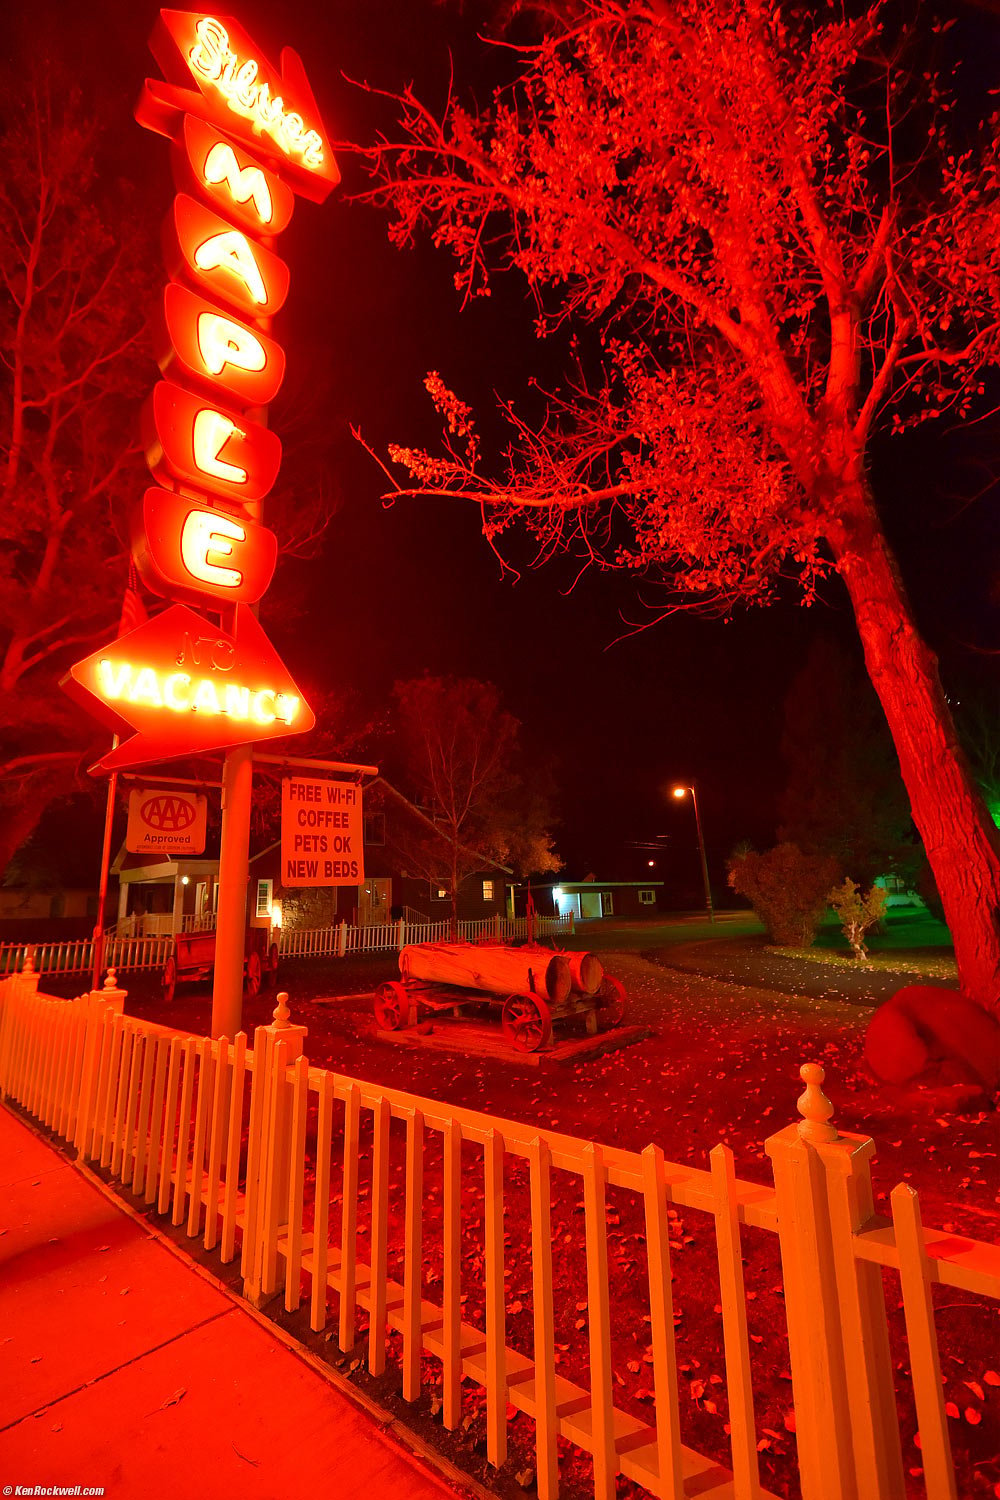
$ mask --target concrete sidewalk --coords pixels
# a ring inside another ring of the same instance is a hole
[[[282,1500],[323,1493],[349,1497],[439,1500],[458,1493],[393,1441],[373,1420],[193,1269],[187,1266],[14,1116],[0,1106],[0,1491],[9,1496],[19,1486],[96,1486],[107,1497],[199,1497]]]

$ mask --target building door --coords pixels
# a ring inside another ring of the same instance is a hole
[[[580,915],[583,920],[599,919],[603,916],[601,893],[597,891],[580,892]]]
[[[391,898],[391,878],[369,878],[359,889],[359,910],[358,921],[361,926],[388,924]]]

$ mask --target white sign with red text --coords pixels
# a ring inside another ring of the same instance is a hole
[[[364,878],[362,793],[361,786],[348,782],[289,776],[282,781],[281,854],[281,885],[287,887],[358,885]]]

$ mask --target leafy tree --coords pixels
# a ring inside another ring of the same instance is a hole
[[[868,956],[865,938],[868,931],[879,924],[884,916],[887,896],[884,889],[873,885],[866,891],[848,877],[830,893],[829,903],[841,921],[842,928],[857,960],[862,961]]]
[[[731,888],[749,899],[755,913],[767,928],[771,940],[778,945],[804,948],[811,945],[828,904],[828,894],[839,873],[836,859],[829,855],[807,854],[791,843],[784,842],[762,853],[749,849],[738,850],[727,862],[727,878]]]
[[[786,697],[782,754],[787,767],[787,780],[779,804],[778,840],[792,842],[807,853],[833,854],[841,868],[867,887],[880,875],[897,874],[912,888],[923,857],[913,837],[909,806],[892,741],[869,681],[846,651],[830,637],[817,638]]]
[[[396,492],[461,496],[482,507],[491,544],[520,524],[543,552],[578,547],[587,559],[666,582],[664,613],[687,606],[727,615],[736,605],[766,602],[791,577],[808,603],[829,573],[838,574],[853,607],[869,674],[888,720],[914,816],[944,901],[965,991],[991,1006],[1000,998],[1000,843],[957,743],[934,657],[921,637],[869,483],[871,437],[946,413],[966,416],[1000,354],[1000,238],[995,234],[1000,153],[995,117],[966,140],[929,51],[941,26],[909,26],[883,4],[823,11],[766,0],[573,0],[546,10],[542,40],[504,53],[517,76],[481,111],[450,100],[442,121],[409,91],[401,97],[399,134],[374,150],[375,196],[396,209],[393,237],[404,243],[423,225],[458,258],[457,285],[467,295],[486,292],[496,267],[522,271],[539,306],[538,331],[594,325],[572,348],[577,362],[562,391],[540,395],[533,411],[505,407],[511,446],[495,466],[482,461],[471,411],[435,374],[427,384],[447,424],[442,452],[389,449],[410,477]]]
[[[462,883],[489,861],[513,868],[518,877],[557,871],[560,867],[549,831],[551,812],[543,790],[524,769],[519,744],[520,724],[502,707],[497,687],[477,680],[427,676],[395,684],[397,744],[402,784],[431,821],[390,819],[391,836],[411,867],[428,879],[448,886],[453,928],[457,927],[457,900]]]
[[[102,120],[56,62],[41,60],[5,79],[0,134],[4,170],[0,187],[0,351],[7,372],[0,418],[0,485],[2,492],[0,591],[0,869],[30,832],[47,803],[71,788],[93,742],[94,729],[58,690],[58,679],[71,661],[117,625],[126,573],[121,540],[112,522],[142,483],[135,403],[150,381],[142,340],[147,303],[149,246],[139,230],[128,187],[105,170]]]

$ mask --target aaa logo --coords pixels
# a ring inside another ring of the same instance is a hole
[[[142,804],[140,810],[141,818],[152,828],[163,831],[178,832],[185,830],[195,821],[196,811],[191,802],[178,797],[164,794],[151,797]]]

